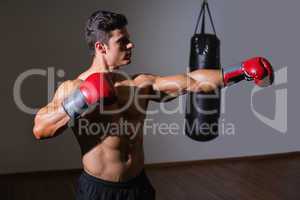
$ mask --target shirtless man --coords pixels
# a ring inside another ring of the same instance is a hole
[[[273,72],[271,66],[265,58],[254,58],[243,62],[238,66],[223,71],[217,70],[200,70],[167,77],[145,74],[136,75],[131,78],[119,73],[117,69],[131,62],[131,52],[134,47],[126,27],[127,21],[124,15],[103,11],[96,11],[90,17],[86,25],[86,39],[93,58],[90,68],[79,75],[76,79],[63,82],[57,89],[53,99],[49,104],[39,110],[35,118],[33,132],[36,139],[44,139],[54,137],[64,132],[68,127],[72,128],[82,150],[82,161],[84,169],[78,181],[77,200],[96,199],[102,200],[117,199],[155,199],[155,191],[144,172],[143,129],[141,125],[144,121],[149,101],[163,101],[170,100],[186,92],[210,92],[218,88],[244,80],[254,80],[257,85],[264,86],[272,84],[273,80]],[[125,122],[137,127],[136,134],[127,129],[123,132],[110,129],[101,129],[93,130],[97,125],[108,126],[114,123],[120,124]]]

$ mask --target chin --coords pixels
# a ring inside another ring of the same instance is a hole
[[[124,60],[122,64],[119,66],[127,65],[131,63],[131,59],[127,59],[125,60]]]

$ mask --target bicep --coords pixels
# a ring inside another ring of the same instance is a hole
[[[74,91],[74,87],[72,87],[72,81],[65,81],[58,87],[52,99],[45,107],[41,108],[37,114],[38,115],[44,115],[50,112],[52,112],[59,111],[59,107],[60,107],[64,99]]]
[[[188,79],[188,76],[184,74],[169,76],[159,76],[151,74],[141,74],[136,76],[133,80],[134,81],[130,81],[130,84],[140,88],[148,88],[148,99],[151,100],[158,102],[163,102],[170,101],[174,99],[180,95],[185,93],[187,88],[187,85],[191,83],[188,82],[195,82],[192,78]]]

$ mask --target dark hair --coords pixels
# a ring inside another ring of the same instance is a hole
[[[107,44],[108,41],[110,37],[111,37],[110,32],[116,29],[120,29],[127,25],[127,20],[125,16],[124,15],[111,12],[107,11],[97,10],[88,18],[85,29],[85,38],[87,42],[90,52],[93,56],[95,53],[94,44],[98,41]]]

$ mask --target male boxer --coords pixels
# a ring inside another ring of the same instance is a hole
[[[116,70],[120,67],[130,63],[133,46],[126,28],[127,21],[124,15],[102,11],[96,11],[90,17],[86,25],[86,38],[93,60],[90,67],[73,80],[66,81],[59,86],[52,101],[47,105],[39,110],[36,116],[33,130],[34,136],[38,139],[50,138],[59,135],[69,126],[71,126],[81,148],[82,154],[83,172],[78,181],[77,200],[84,200],[91,199],[96,200],[125,199],[155,199],[155,191],[147,177],[144,170],[143,135],[143,124],[148,104],[150,100],[159,101],[169,100],[187,92],[210,92],[220,87],[224,87],[242,80],[254,80],[256,84],[264,87],[273,83],[273,73],[271,65],[266,59],[258,57],[247,60],[236,66],[223,71],[202,69],[187,73],[167,77],[145,74],[141,74],[128,78],[124,75],[119,74]],[[126,123],[131,125],[131,129],[124,130],[113,128],[111,124]],[[98,127],[107,127],[102,129]]]

